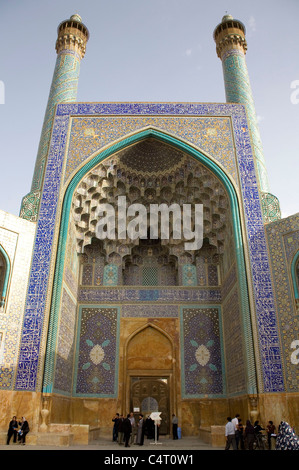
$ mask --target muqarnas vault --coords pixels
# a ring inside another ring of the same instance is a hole
[[[30,192],[23,198],[19,218],[0,211],[1,370],[0,379],[1,417],[3,437],[11,415],[25,415],[31,424],[30,443],[86,443],[100,431],[101,435],[111,435],[111,419],[115,413],[161,411],[161,434],[169,434],[172,413],[177,414],[184,435],[199,435],[215,444],[217,429],[225,424],[226,416],[238,413],[245,419],[280,422],[282,418],[299,427],[298,358],[298,329],[299,227],[298,214],[281,220],[279,201],[270,191],[245,58],[247,47],[244,24],[229,15],[224,16],[214,32],[217,55],[222,60],[226,103],[78,103],[76,97],[80,66],[90,34],[78,14],[59,24],[56,46],[57,58]],[[100,239],[96,237],[97,211],[99,204],[108,203],[117,207],[118,196],[125,196],[128,204],[203,204],[203,243],[199,250],[186,250],[184,238],[176,239],[170,217],[170,235],[168,240],[158,237],[133,240],[129,238]]]

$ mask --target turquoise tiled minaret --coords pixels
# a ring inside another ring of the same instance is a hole
[[[40,141],[37,155],[31,189],[30,193],[23,198],[20,214],[20,217],[33,221],[37,220],[41,192],[46,164],[55,109],[57,103],[67,103],[76,101],[81,59],[84,57],[89,34],[88,30],[82,22],[80,15],[73,15],[70,19],[62,22],[58,27],[58,35],[56,45],[57,58],[50,91],[42,129]]]
[[[275,220],[280,219],[280,212],[279,203],[276,197],[270,193],[268,178],[255,108],[245,57],[247,49],[247,44],[245,36],[246,32],[245,27],[242,22],[233,18],[231,15],[226,15],[222,18],[222,22],[214,29],[214,39],[216,43],[216,51],[218,56],[222,62],[225,87],[226,97],[226,101],[230,103],[240,103],[246,105],[247,113],[256,165],[257,175],[259,183],[264,219],[265,223]]]

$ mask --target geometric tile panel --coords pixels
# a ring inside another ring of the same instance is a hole
[[[246,362],[245,357],[247,352],[244,346],[244,335],[245,333],[242,326],[242,319],[240,313],[240,303],[237,285],[226,298],[222,305],[223,327],[223,331],[225,346],[226,362],[227,396],[232,396],[237,393],[242,394],[246,393]],[[248,371],[249,372],[255,373],[255,371]]]
[[[118,283],[118,267],[117,265],[109,264],[111,265],[106,265],[104,269],[104,274],[103,285],[106,286],[116,286]]]
[[[23,316],[26,301],[27,283],[32,252],[34,242],[35,224],[0,210],[0,252],[5,253],[9,261],[11,269],[9,270],[9,274],[4,305],[0,309],[0,331],[2,336],[0,353],[1,357],[0,378],[0,389],[13,390],[15,374],[18,358],[19,345],[21,340]]]
[[[144,266],[142,270],[142,285],[147,286],[157,286],[158,284],[158,267],[152,266]]]
[[[189,264],[187,264],[182,266],[183,285],[186,286],[196,286],[197,284],[197,279],[196,266]]]
[[[221,346],[220,317],[220,308],[212,307],[206,308],[200,307],[182,308],[181,324],[182,358],[183,363],[182,372],[182,381],[183,397],[190,398],[197,398],[201,396],[207,395],[215,397],[224,395],[225,391],[224,380],[224,370],[222,350]]]
[[[56,392],[70,395],[72,388],[73,363],[74,359],[76,324],[76,302],[69,293],[67,289],[65,288],[62,295],[62,303],[59,328],[58,339],[56,348],[55,377],[54,388]]]
[[[299,369],[298,365],[292,363],[291,356],[294,350],[291,347],[292,342],[299,339],[299,316],[296,307],[293,280],[291,274],[291,266],[292,262],[299,250],[299,213],[285,219],[281,219],[266,226],[267,238],[270,253],[271,267],[274,281],[278,320],[282,347],[284,352],[283,358],[286,380],[286,391],[291,392],[297,391],[299,386]]]
[[[74,383],[73,396],[115,397],[117,389],[118,351],[117,351],[119,328],[119,308],[105,307],[81,306],[79,314],[78,335],[77,340]]]
[[[217,265],[209,265],[208,268],[208,282],[210,286],[217,286],[218,284],[218,272]]]
[[[273,195],[269,193],[263,193],[261,194],[261,198],[262,210],[265,224],[266,223],[268,223],[281,219],[281,214],[279,202],[277,198]]]

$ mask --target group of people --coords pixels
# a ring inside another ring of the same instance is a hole
[[[144,438],[146,435],[148,439],[159,439],[159,425],[157,425],[157,429],[155,429],[155,423],[149,415],[145,420],[143,414],[140,413],[138,417],[138,421],[136,422],[133,412],[131,412],[125,417],[117,412],[112,421],[114,423],[113,428],[113,441],[118,442],[120,445],[124,444],[126,448],[131,446],[130,445],[134,444],[142,446],[144,443]]]
[[[133,444],[143,445],[144,439],[144,422],[142,413],[139,416],[139,420],[137,424],[133,412],[130,412],[125,418],[122,414],[116,413],[116,414],[112,421],[114,423],[113,428],[113,441],[117,442],[121,445],[124,444],[126,448]]]
[[[249,450],[253,450],[253,445],[257,437],[261,432],[265,430],[259,423],[259,421],[255,421],[254,426],[248,418],[245,428],[238,413],[234,418],[228,417],[227,422],[225,427],[225,431],[226,443],[225,450],[229,450],[231,446],[235,450],[245,450],[245,448]],[[275,427],[272,421],[269,421],[267,427],[268,445],[268,449],[271,450],[271,437],[275,432]]]
[[[247,420],[244,428],[244,426],[241,419],[239,414],[236,414],[234,418],[228,417],[227,419],[227,423],[225,428],[226,444],[225,450],[229,450],[231,446],[235,450],[243,450],[247,449],[252,451],[254,447],[254,443],[257,439],[262,434],[261,431],[266,431],[259,423],[259,421],[255,421],[253,425],[250,420]],[[269,421],[266,429],[268,445],[268,449],[271,450],[271,437],[275,435],[276,428],[272,421]]]
[[[16,416],[13,416],[12,420],[10,421],[7,436],[7,445],[9,445],[11,439],[13,436],[13,443],[17,443],[17,442],[23,445],[25,445],[26,439],[26,435],[28,434],[29,430],[29,426],[28,422],[24,416],[20,421],[20,419],[18,420]]]
[[[255,421],[253,425],[250,420],[247,420],[244,428],[242,421],[238,413],[234,418],[228,417],[225,429],[226,443],[225,450],[229,450],[232,445],[233,450],[246,450],[244,449],[253,450],[254,448],[254,443],[259,441],[262,435],[262,431],[266,431],[265,435],[267,436],[268,450],[272,450],[272,438],[275,438],[275,450],[299,449],[299,440],[294,431],[288,423],[282,421],[278,427],[278,434],[276,434],[276,428],[272,421],[269,421],[265,429],[260,425],[259,421]]]

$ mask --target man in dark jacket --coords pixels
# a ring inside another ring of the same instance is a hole
[[[132,427],[130,419],[130,415],[129,413],[125,419],[124,418],[123,425],[123,430],[125,443],[125,447],[130,447],[129,443],[131,432],[132,434]]]
[[[11,421],[10,420],[9,427],[7,437],[7,445],[9,445],[11,437],[14,436],[13,438],[13,442],[16,443],[17,436],[18,424],[17,417],[15,416],[14,415]]]
[[[112,420],[113,423],[114,421],[113,432],[113,441],[117,441],[118,439],[118,435],[119,419],[119,413],[116,413],[115,417]]]

